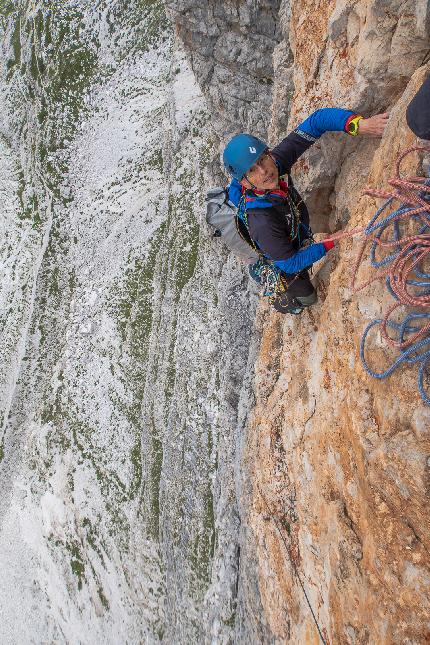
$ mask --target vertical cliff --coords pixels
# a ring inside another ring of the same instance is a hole
[[[245,425],[238,485],[242,523],[239,601],[256,642],[316,643],[321,640],[295,571],[296,567],[324,639],[331,643],[423,643],[428,641],[430,598],[429,524],[427,511],[430,414],[416,388],[416,369],[409,367],[380,382],[367,375],[359,359],[360,336],[368,322],[382,311],[391,298],[379,283],[358,296],[351,294],[350,277],[358,245],[348,240],[322,262],[314,274],[320,302],[297,318],[281,316],[260,303],[255,326],[263,333],[252,385],[256,404]],[[273,40],[271,80],[261,97],[258,84],[252,109],[243,102],[244,118],[234,106],[235,131],[250,130],[261,134],[263,122],[267,138],[273,143],[315,108],[331,105],[348,107],[366,115],[389,110],[391,120],[382,140],[351,139],[343,135],[325,135],[295,167],[295,182],[308,200],[315,231],[333,231],[365,224],[376,210],[377,201],[360,197],[363,185],[384,186],[399,151],[415,141],[405,122],[405,107],[430,70],[425,64],[430,50],[428,6],[426,2],[283,2],[279,5],[277,38]],[[213,24],[214,4],[200,9],[174,2],[178,33],[192,32],[185,42],[196,75],[204,90],[209,92],[196,46],[200,41],[202,24]],[[242,31],[241,12],[249,9],[247,2],[237,2],[229,14],[236,17],[224,22],[224,42]],[[229,133],[231,117],[220,110],[213,114],[219,132]],[[219,93],[219,104],[231,89],[211,78],[210,94]],[[377,342],[373,344],[376,360],[387,365],[391,356]],[[405,163],[404,172],[414,174],[420,170],[420,158],[414,156]],[[215,48],[210,51],[212,68],[224,65]],[[364,281],[371,275],[367,265],[360,274]],[[258,18],[249,27],[250,36],[258,26]],[[260,614],[256,610],[258,596],[263,607]],[[271,98],[270,119],[265,107]],[[244,73],[240,63],[236,73]]]
[[[330,258],[316,275],[321,304],[297,321],[281,321],[266,311],[260,357],[256,372],[256,388],[259,398],[251,422],[247,458],[253,469],[254,492],[249,500],[249,521],[257,534],[261,585],[272,628],[281,640],[288,635],[292,642],[317,642],[311,613],[292,573],[291,564],[275,524],[281,526],[327,640],[336,643],[424,643],[428,637],[429,529],[427,513],[430,412],[418,395],[416,368],[403,369],[384,382],[376,381],[366,374],[359,359],[359,344],[364,327],[391,301],[383,285],[374,285],[358,297],[350,293],[350,273],[358,247],[350,242],[341,244],[337,258]],[[382,187],[398,153],[415,139],[404,125],[405,108],[428,70],[422,68],[415,74],[401,99],[392,107],[390,125],[369,166],[369,183]],[[351,225],[364,225],[376,211],[375,201],[362,197],[352,211]],[[375,339],[372,343],[374,365],[389,365],[392,355]],[[403,168],[412,175],[420,165],[416,156]],[[360,273],[363,280],[371,278],[370,267]],[[353,168],[346,181],[356,175]]]
[[[271,90],[274,80],[272,56],[274,48],[280,41],[279,0],[266,0],[256,3],[251,0],[243,2],[230,1],[219,3],[211,2],[201,5],[189,0],[168,0],[166,4],[174,21],[178,35],[186,46],[194,73],[207,99],[214,129],[222,136],[236,131],[239,123],[245,129],[251,128],[261,134],[265,134],[271,115]]]

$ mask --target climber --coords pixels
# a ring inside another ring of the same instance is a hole
[[[240,134],[233,137],[225,147],[223,159],[226,170],[233,178],[229,188],[229,200],[237,206],[242,198],[245,203],[245,222],[249,235],[261,252],[281,270],[288,286],[284,294],[279,294],[273,303],[278,312],[297,314],[316,302],[317,296],[307,269],[326,254],[334,246],[333,242],[313,243],[307,208],[291,181],[290,172],[293,165],[303,153],[315,143],[326,131],[343,131],[351,135],[364,135],[381,136],[388,121],[388,114],[378,114],[369,118],[365,118],[349,110],[334,108],[324,108],[316,111],[303,122],[271,151],[265,142],[249,134]],[[281,179],[286,174],[288,181]]]
[[[406,112],[406,119],[409,127],[414,133],[418,137],[426,140],[430,140],[430,75],[424,82],[408,106]]]

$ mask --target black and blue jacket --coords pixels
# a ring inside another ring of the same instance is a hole
[[[301,250],[300,249],[305,239],[310,237],[309,215],[306,206],[298,193],[289,181],[288,195],[283,196],[281,191],[259,195],[250,190],[245,191],[246,209],[249,235],[266,257],[272,260],[277,267],[287,274],[295,274],[311,265],[323,257],[327,251],[322,243],[314,243]],[[292,167],[302,154],[313,145],[322,134],[329,131],[348,131],[349,121],[357,115],[353,111],[336,108],[324,108],[316,111],[303,122],[271,151],[279,169],[279,176],[289,175]],[[238,207],[244,189],[237,180],[233,179],[229,187],[229,200]],[[296,208],[290,208],[292,199]],[[297,222],[297,213],[299,213],[299,222]]]

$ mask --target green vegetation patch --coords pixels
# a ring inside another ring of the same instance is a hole
[[[201,601],[203,598],[211,579],[211,564],[214,556],[215,540],[215,524],[212,486],[209,478],[203,492],[203,502],[200,529],[190,542],[188,554],[188,560],[194,577],[194,581],[192,587],[192,592],[195,596],[197,601]]]
[[[112,300],[113,304],[111,311],[116,319],[119,332],[123,342],[128,344],[130,355],[143,369],[146,364],[149,336],[152,326],[153,311],[154,275],[157,258],[164,241],[166,226],[164,222],[158,229],[149,245],[149,249],[146,258],[137,258],[126,271],[125,278],[114,290]]]
[[[172,32],[172,26],[166,15],[165,8],[165,3],[160,0],[119,0],[114,5],[107,15],[107,22],[115,43],[119,42],[122,30],[117,27],[119,22],[123,28],[134,32],[134,36],[133,40],[123,46],[122,56],[124,57],[132,52],[145,52],[155,47],[158,47],[162,41],[171,38]]]
[[[158,170],[161,174],[163,171],[163,157],[161,148],[155,148],[152,153],[148,160],[147,160],[145,165],[152,169]]]
[[[129,359],[125,376],[127,391],[132,394],[131,401],[121,402],[116,395],[113,403],[125,416],[131,425],[135,438],[134,445],[130,452],[133,475],[128,493],[131,500],[142,493],[142,458],[141,451],[142,425],[142,404],[145,394],[149,341],[153,324],[154,292],[155,287],[154,280],[157,262],[165,237],[166,226],[164,222],[156,232],[149,244],[148,252],[145,258],[137,258],[126,271],[124,279],[114,287],[111,300],[111,313],[116,321],[118,330]],[[144,457],[149,460],[150,482],[149,488],[150,508],[149,532],[154,538],[158,536],[159,494],[159,483],[161,475],[162,451],[162,443],[155,434],[151,436],[151,454]]]
[[[12,0],[0,0],[0,17],[3,18],[8,18],[16,9],[17,2]]]
[[[85,578],[85,565],[78,546],[73,543],[67,543],[66,547],[69,552],[71,556],[70,564],[72,571],[78,579],[78,589],[81,590],[82,588],[82,583]]]
[[[155,424],[152,421],[152,429],[150,439],[150,454],[145,456],[145,460],[149,464],[148,473],[148,479],[145,483],[144,496],[148,513],[146,515],[146,523],[148,534],[153,540],[158,541],[159,537],[160,503],[160,487],[163,457],[163,445],[156,432]]]
[[[187,234],[186,243],[183,248],[179,247],[177,251],[176,266],[176,286],[177,298],[179,298],[182,291],[193,276],[195,271],[198,257],[199,245],[199,225],[196,223],[189,227]]]
[[[65,204],[68,200],[61,195],[60,188],[68,168],[65,158],[59,159],[56,153],[64,148],[75,132],[79,120],[85,109],[85,96],[99,69],[97,51],[98,43],[91,39],[83,21],[84,13],[74,4],[65,10],[60,4],[46,2],[34,13],[27,12],[23,3],[15,3],[12,17],[10,3],[2,2],[1,7],[2,14],[9,11],[9,21],[13,21],[9,28],[10,38],[9,57],[6,63],[11,105],[16,105],[17,118],[21,120],[21,137],[25,139],[32,168],[39,168],[45,184],[59,201]],[[36,202],[35,192],[40,188],[38,180],[29,176],[26,169],[22,168],[19,174],[18,198],[20,203],[19,219],[33,219],[33,228],[40,229],[46,217],[43,205]],[[39,127],[36,132],[33,123],[29,128],[28,115],[32,110],[24,107],[28,102],[36,114]]]
[[[19,16],[18,16],[15,22],[11,37],[12,50],[13,54],[13,58],[9,58],[6,62],[7,76],[7,80],[9,81],[12,75],[15,68],[21,65],[21,20]]]

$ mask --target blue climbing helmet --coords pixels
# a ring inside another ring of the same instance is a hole
[[[268,148],[267,143],[252,135],[243,133],[235,136],[229,141],[224,150],[223,157],[224,166],[229,174],[240,182],[244,176],[250,169],[261,157]]]

